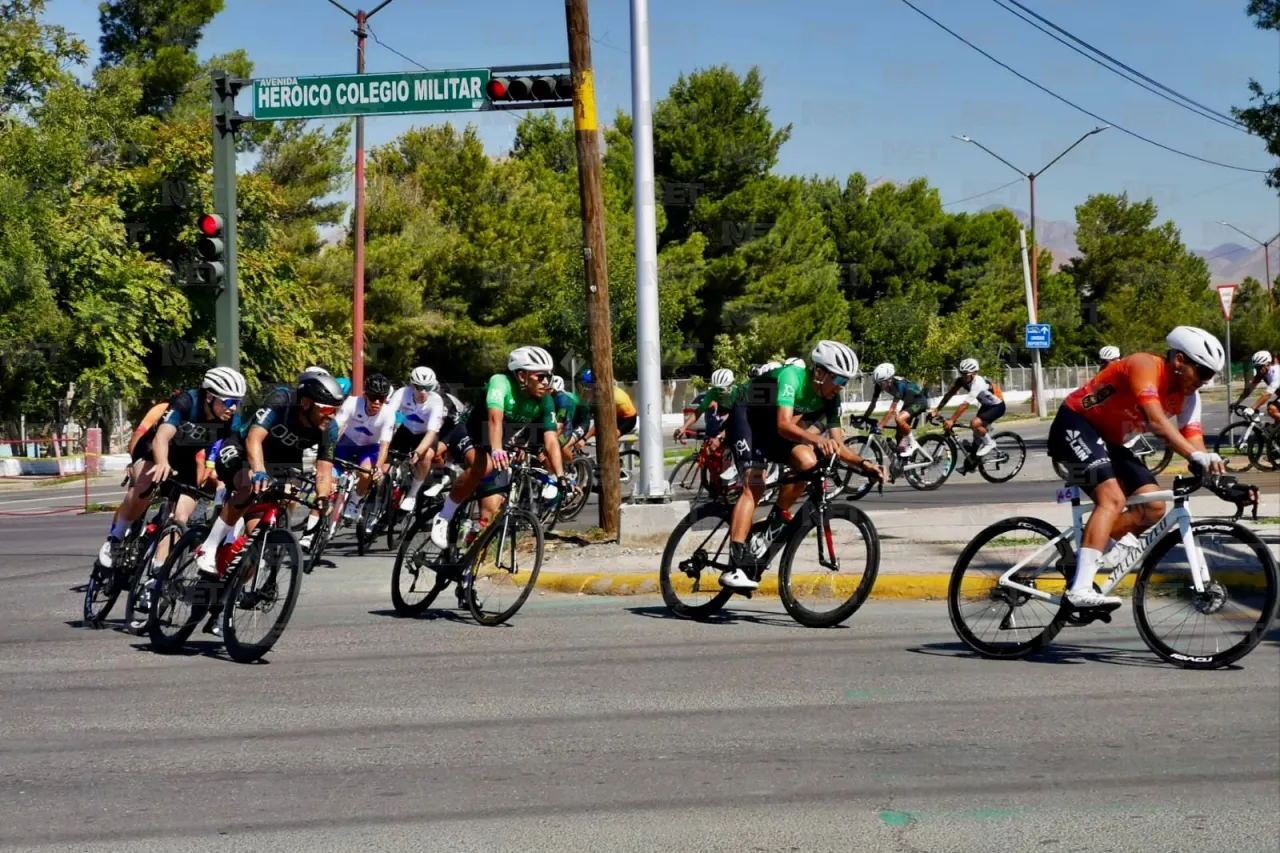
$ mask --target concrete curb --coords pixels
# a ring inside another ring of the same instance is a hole
[[[536,583],[536,588],[543,591],[587,595],[622,596],[660,594],[658,572],[613,574],[591,573],[541,572]],[[870,599],[893,599],[945,600],[950,579],[949,574],[910,576],[878,575]],[[778,598],[777,573],[771,573],[762,580],[760,588],[753,594],[758,597]]]

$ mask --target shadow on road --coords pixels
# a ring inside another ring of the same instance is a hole
[[[1146,650],[1075,646],[1070,644],[1051,645],[1028,657],[1016,660],[1027,663],[1044,664],[1064,664],[1105,663],[1114,665],[1147,668],[1166,668],[1170,666]],[[955,658],[965,658],[976,661],[986,660],[959,642],[945,642],[906,648],[908,652],[925,655]],[[1241,669],[1233,665],[1222,669]]]
[[[380,609],[367,611],[370,615],[404,620],[427,621],[442,620],[473,625],[478,625],[471,617],[469,613],[464,613],[448,609],[428,609],[419,614],[410,616],[404,616],[392,609]]]
[[[163,657],[191,657],[200,656],[226,662],[234,662],[225,652],[225,647],[221,640],[188,640],[182,647],[166,652],[161,652],[156,649],[148,642],[144,641],[131,644],[132,648],[139,651],[148,652]],[[264,657],[247,665],[266,665],[271,662]]]
[[[808,630],[812,630],[796,622],[787,613],[765,613],[754,611],[739,611],[725,610],[704,619],[695,620],[677,615],[665,606],[639,606],[626,608],[627,612],[644,617],[684,622],[698,622],[706,624],[722,624],[745,623]],[[847,629],[847,625],[834,626],[841,629]]]

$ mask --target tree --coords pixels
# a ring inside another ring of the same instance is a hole
[[[1250,132],[1258,136],[1265,142],[1268,153],[1275,157],[1280,157],[1280,91],[1267,91],[1255,79],[1250,79],[1249,86],[1251,106],[1246,108],[1233,108],[1232,113]],[[1261,29],[1275,31],[1280,30],[1280,0],[1250,0],[1245,13],[1254,18],[1255,26]],[[1268,171],[1266,182],[1271,188],[1280,188],[1280,166]]]
[[[88,55],[86,44],[73,37],[64,27],[42,24],[39,20],[47,5],[46,0],[0,0],[0,119],[17,108],[39,103],[49,89],[66,81],[65,65],[83,63]]]
[[[160,116],[171,110],[200,72],[200,64],[195,53],[204,28],[224,8],[224,0],[109,0],[99,5],[100,25],[102,30],[100,67],[129,66],[138,69],[143,89],[139,105],[142,113]]]

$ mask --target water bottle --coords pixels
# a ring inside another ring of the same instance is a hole
[[[541,491],[541,496],[544,501],[554,501],[558,494],[558,487],[555,481],[550,475],[544,474],[540,474],[538,478],[543,484]]]

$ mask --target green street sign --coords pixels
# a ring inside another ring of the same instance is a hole
[[[487,105],[486,88],[490,79],[488,68],[405,73],[266,78],[253,80],[253,116],[254,120],[305,119],[340,116],[478,111]]]

